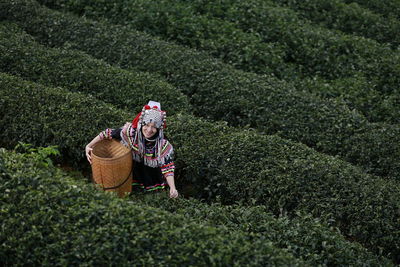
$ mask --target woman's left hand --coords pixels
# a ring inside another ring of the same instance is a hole
[[[169,193],[170,197],[171,198],[177,198],[178,196],[179,195],[177,190],[173,188],[170,189],[170,195]]]

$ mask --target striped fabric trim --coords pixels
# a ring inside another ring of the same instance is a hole
[[[147,187],[145,187],[145,190],[148,191],[152,191],[160,189],[164,189],[165,188],[167,184],[165,183],[160,183],[162,184],[157,184],[153,186]]]
[[[164,157],[170,153],[172,149],[172,145],[170,144],[168,140],[165,140],[165,143],[163,147],[162,148],[161,153],[161,157]]]
[[[161,170],[163,174],[169,172],[174,172],[175,168],[173,167],[169,167],[171,168],[162,168]]]
[[[128,127],[125,127],[125,132],[123,131],[121,132],[124,132],[124,138],[127,139],[128,146],[132,148],[133,150],[134,148],[133,142],[132,138],[133,138],[130,133],[131,133],[132,127],[130,124]],[[135,150],[137,150],[136,148]]]
[[[158,190],[162,189],[166,189],[165,188],[168,184],[165,182],[151,186],[146,187],[142,184],[144,183],[139,183],[138,181],[134,180],[131,186],[138,187],[146,192]]]
[[[169,176],[173,176],[174,174],[175,169],[175,165],[174,162],[171,162],[171,163],[161,166],[161,171],[164,176],[165,177]]]
[[[100,132],[99,136],[101,140],[106,139],[112,139],[112,135],[111,137],[112,131],[114,129],[107,128],[107,129],[101,132]]]
[[[142,186],[144,188],[143,184],[136,180],[133,180],[132,182],[132,186]]]
[[[174,164],[173,162],[170,163],[162,166],[162,168],[167,168],[175,165]]]

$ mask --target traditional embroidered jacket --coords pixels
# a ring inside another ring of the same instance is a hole
[[[136,162],[134,168],[134,186],[138,186],[146,191],[151,191],[164,188],[167,184],[166,181],[166,177],[174,175],[175,167],[173,159],[173,147],[169,141],[164,138],[160,141],[135,140],[136,132],[137,129],[133,128],[131,123],[126,123],[122,128],[116,129],[106,129],[99,134],[100,139],[115,139],[120,141],[125,146],[131,148],[134,161]],[[140,153],[139,145],[143,144],[143,153]]]

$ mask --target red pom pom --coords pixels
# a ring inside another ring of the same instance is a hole
[[[139,120],[142,113],[141,111],[140,113],[138,113],[136,117],[133,119],[132,124],[133,128],[137,129],[138,123]]]
[[[145,110],[149,110],[151,107],[148,105],[146,105],[144,106]]]

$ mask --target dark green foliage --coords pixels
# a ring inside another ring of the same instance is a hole
[[[196,24],[187,20],[194,20],[195,14],[200,12],[220,18],[227,22],[231,21],[248,33],[255,32],[262,36],[266,41],[276,42],[286,49],[286,60],[292,60],[301,65],[301,70],[314,75],[318,74],[328,78],[350,77],[356,71],[364,71],[372,76],[382,76],[377,78],[382,80],[391,89],[385,73],[378,73],[381,66],[379,60],[384,57],[390,61],[393,66],[393,73],[387,73],[393,76],[400,73],[396,68],[400,63],[391,57],[396,56],[391,50],[372,41],[349,36],[342,35],[322,29],[301,21],[293,11],[279,7],[269,1],[242,1],[232,0],[215,2],[206,0],[190,1],[180,1],[180,2],[165,0],[156,4],[140,0],[124,2],[118,1],[89,1],[85,0],[79,1],[62,0],[55,3],[51,1],[50,6],[60,6],[79,14],[83,14],[93,18],[104,17],[108,18],[113,22],[132,25],[140,30],[145,30],[157,35],[161,35],[198,48],[202,48],[201,41],[213,40],[209,35],[200,36],[205,32],[202,23]],[[209,25],[206,30],[219,23],[212,22],[216,17],[208,17]],[[373,65],[371,71],[364,65],[366,60]],[[191,28],[199,29],[188,37]],[[224,32],[219,30],[218,38],[222,38]],[[191,38],[196,38],[198,42],[191,42]],[[393,85],[398,88],[398,80]],[[182,36],[178,35],[174,31],[179,32]],[[187,22],[189,26],[182,25]],[[234,43],[236,38],[231,38]],[[272,31],[275,35],[271,35]]]
[[[307,73],[312,76],[322,77],[329,80],[335,79],[350,78],[361,75],[367,77],[373,88],[382,94],[381,105],[384,106],[385,98],[391,98],[399,95],[399,88],[400,54],[392,50],[389,45],[380,44],[372,40],[343,34],[312,25],[306,21],[301,20],[294,11],[287,8],[279,7],[270,1],[248,1],[226,0],[217,2],[219,7],[215,7],[214,1],[199,0],[190,3],[193,7],[196,3],[199,12],[222,18],[236,23],[240,28],[253,32],[257,32],[269,42],[281,42],[283,46],[287,47],[286,54],[290,57],[286,60],[301,67],[301,73]],[[398,108],[390,107],[392,111],[381,117],[376,121],[382,121],[389,116],[388,122],[398,123],[397,118]],[[375,114],[364,109],[365,114]],[[372,116],[368,115],[369,119],[377,119]]]
[[[388,155],[399,155],[399,146],[395,144],[400,144],[400,129],[399,125],[388,125],[383,129],[380,124],[370,124],[361,132],[357,132],[343,143],[348,147],[346,158],[350,161],[356,164],[362,164],[368,169],[376,171],[381,173],[385,172],[383,165],[390,165],[393,173],[400,174],[400,166],[399,162],[393,160],[392,156]],[[377,169],[377,166],[382,166],[380,170]],[[393,145],[386,145],[391,144]]]
[[[0,116],[0,146],[9,148],[14,146],[20,141],[38,146],[57,145],[62,153],[63,158],[77,166],[83,164],[84,149],[85,145],[96,135],[102,130],[108,127],[117,127],[124,124],[125,121],[131,120],[132,115],[130,116],[125,112],[115,109],[113,106],[105,104],[93,97],[77,93],[71,93],[64,89],[60,88],[49,88],[39,84],[27,82],[8,75],[0,74],[0,90],[1,94],[0,105],[1,109]]]
[[[54,168],[44,168],[40,161],[34,160],[31,155],[16,154],[0,149],[0,199],[2,212],[0,246],[0,262],[3,266],[18,265],[38,265],[135,266],[256,266],[266,265],[279,266],[285,265],[296,266],[305,266],[302,261],[293,257],[287,250],[276,248],[271,242],[267,242],[262,238],[239,230],[232,231],[222,226],[210,226],[190,220],[179,214],[173,214],[132,201],[119,199],[113,195],[103,193],[80,181],[73,180]]]
[[[254,131],[234,129],[223,123],[213,123],[187,115],[176,115],[169,118],[167,133],[176,149],[177,180],[178,184],[192,187],[191,195],[210,200],[218,198],[225,204],[232,204],[240,201],[244,204],[261,204],[275,214],[293,214],[297,212],[308,213],[338,227],[346,235],[377,252],[382,248],[383,254],[392,257],[399,255],[400,236],[397,231],[400,206],[400,189],[398,183],[367,175],[359,169],[335,158],[318,153],[311,149],[276,136],[262,135]],[[60,88],[49,88],[6,75],[0,75],[1,109],[0,125],[7,126],[0,129],[1,146],[9,147],[19,141],[27,142],[41,146],[53,144],[59,146],[64,156],[82,169],[89,165],[83,158],[84,145],[88,142],[101,130],[108,127],[120,127],[129,118],[128,114],[92,98],[76,93],[70,93]]]
[[[344,0],[305,0],[301,1],[293,0],[272,0],[275,2],[289,7],[297,12],[302,17],[310,20],[323,26],[330,28],[376,40],[380,42],[392,44],[395,49],[400,43],[400,22],[398,19],[391,17],[385,17],[379,14],[374,13],[367,9],[360,6],[352,1],[347,5]]]
[[[103,61],[95,59],[81,52],[72,50],[49,48],[40,45],[30,36],[18,29],[15,25],[5,23],[0,25],[0,71],[20,76],[25,79],[52,86],[60,86],[72,91],[77,91],[92,95],[99,99],[131,112],[137,112],[150,100],[163,101],[163,108],[173,114],[179,111],[189,111],[189,104],[187,98],[172,86],[155,75],[136,71],[128,71],[113,67]]]
[[[387,0],[383,1],[375,0],[343,0],[347,3],[358,3],[358,4],[367,8],[373,11],[381,14],[386,17],[396,17],[394,18],[400,19],[400,4],[398,0]]]
[[[325,80],[317,85],[320,90],[333,79],[353,79],[357,77],[368,76],[370,86],[359,87],[359,82],[355,81],[355,84],[347,83],[348,90],[352,92],[356,90],[363,91],[373,89],[380,98],[367,99],[376,103],[371,107],[367,108],[357,102],[350,102],[371,121],[378,121],[399,122],[398,109],[393,108],[385,109],[385,99],[393,95],[397,95],[398,88],[399,60],[398,56],[388,49],[382,49],[379,44],[366,40],[367,44],[361,39],[334,33],[330,33],[324,29],[317,28],[299,19],[295,13],[290,10],[278,7],[269,1],[252,1],[250,6],[242,5],[235,0],[220,1],[216,2],[204,0],[192,1],[176,1],[166,0],[154,2],[140,0],[128,1],[103,1],[85,0],[77,1],[63,0],[53,1],[41,0],[40,2],[54,8],[60,8],[95,19],[105,18],[114,23],[128,25],[136,29],[143,30],[157,36],[199,49],[208,51],[213,55],[238,68],[248,71],[270,74],[271,72],[276,76],[295,83],[297,88],[298,79],[308,78],[320,80],[325,76]],[[230,20],[236,21],[240,18],[250,16],[245,14],[260,6],[267,11],[262,14],[257,13],[251,26],[247,25],[243,29],[247,34],[242,33]],[[281,50],[267,51],[260,42],[262,34],[258,33],[257,25],[264,31],[271,31],[276,28],[277,34],[273,38],[273,44]],[[347,91],[340,91],[340,95],[347,96]],[[382,78],[382,83],[370,77]],[[263,15],[272,16],[267,22]],[[279,15],[281,10],[285,11],[288,15]],[[365,66],[370,66],[372,71],[366,71]],[[258,25],[260,20],[265,23]],[[248,27],[255,27],[248,31]],[[388,89],[382,90],[385,85]],[[347,101],[353,100],[350,96]],[[334,88],[335,84],[330,87]]]
[[[13,1],[0,11],[0,17],[15,21],[29,33],[48,45],[80,49],[93,56],[127,68],[132,67],[158,73],[166,77],[168,81],[189,96],[195,114],[215,120],[226,120],[232,125],[254,127],[265,133],[276,133],[283,137],[304,143],[317,149],[322,152],[341,156],[346,160],[350,151],[361,151],[356,147],[350,147],[344,142],[356,133],[370,135],[387,140],[385,136],[380,137],[378,133],[369,133],[370,127],[366,119],[355,111],[349,110],[345,104],[338,100],[326,101],[308,93],[296,90],[292,85],[274,78],[239,71],[212,58],[205,54],[164,42],[127,28],[72,17],[72,16],[43,8],[33,2]],[[374,174],[385,176],[398,177],[400,148],[397,139],[389,142],[380,142],[379,151],[370,151],[369,159],[390,150],[396,152],[387,156],[383,160],[372,162],[357,161]],[[388,126],[395,132],[400,132],[399,127],[382,124],[378,132],[385,131]],[[28,24],[25,19],[28,15],[31,19]]]
[[[399,99],[400,94],[385,95],[375,90],[375,85],[366,77],[360,74],[350,78],[345,78],[328,81],[325,79],[315,77],[313,78],[298,79],[295,83],[297,88],[309,92],[316,94],[324,98],[331,98],[342,99],[351,110],[357,110],[363,114],[371,121],[381,122],[386,120],[381,118],[387,118],[391,117],[395,120],[391,119],[387,121],[398,121],[394,118],[400,118],[400,109],[396,107],[400,104]]]
[[[238,264],[242,262],[247,266],[262,264],[264,259],[270,264],[291,264],[323,265],[340,264],[359,266],[391,266],[389,261],[374,256],[357,244],[346,241],[337,233],[329,229],[320,222],[306,217],[299,217],[292,220],[286,217],[277,218],[265,212],[263,207],[252,208],[236,206],[207,205],[193,199],[168,200],[164,194],[137,195],[122,201],[108,194],[98,192],[83,182],[69,177],[50,166],[41,164],[48,160],[34,153],[17,154],[0,149],[0,189],[6,193],[1,196],[3,214],[0,252],[2,264],[45,264],[49,263],[78,264],[145,264],[183,264],[189,261],[197,266],[209,263],[228,264],[231,260]],[[38,153],[48,148],[37,149]],[[13,223],[18,220],[17,228]],[[169,241],[167,247],[163,246]]]
[[[275,136],[262,136],[250,131],[234,131],[221,125],[217,130],[214,125],[188,120],[184,121],[181,117],[178,121],[187,129],[195,128],[201,138],[197,138],[195,132],[189,132],[183,135],[184,131],[175,130],[176,124],[171,125],[175,142],[181,144],[181,140],[194,138],[197,142],[181,145],[179,151],[180,159],[184,159],[185,166],[180,166],[181,170],[192,183],[204,187],[205,191],[194,190],[204,198],[211,197],[216,195],[223,196],[221,201],[226,204],[231,204],[237,201],[247,201],[250,205],[252,199],[258,204],[266,205],[268,209],[276,214],[291,214],[295,211],[303,211],[332,222],[341,229],[344,234],[350,236],[370,248],[386,247],[386,242],[400,240],[397,230],[400,207],[400,188],[398,183],[367,175],[358,169],[335,158],[324,156],[297,144],[283,140]],[[387,248],[391,251],[393,257],[399,253],[399,245],[392,245]],[[387,240],[382,242],[377,240]]]
[[[152,2],[144,0],[122,1],[38,1],[54,8],[62,6],[75,13],[81,14],[91,18],[100,17],[105,17],[111,22],[130,26],[138,30],[147,32],[153,35],[162,37],[167,40],[173,40],[181,44],[209,52],[212,55],[242,70],[260,73],[284,73],[288,71],[283,60],[285,56],[284,48],[274,43],[264,43],[259,35],[245,32],[237,27],[232,23],[216,18],[211,18],[207,16],[197,15],[190,5],[167,0]]]
[[[103,5],[106,15],[124,14],[121,22],[112,17],[113,23],[125,23],[133,4],[141,4],[143,10],[134,16],[143,24],[160,10],[156,35],[169,34],[181,42],[204,49],[215,49],[214,56],[220,56],[236,67],[254,62],[248,56],[262,48],[281,63],[284,48],[288,65],[278,67],[291,71],[279,72],[288,82],[240,71],[213,58],[208,54],[163,41],[127,27],[92,21],[49,10],[32,1],[13,0],[0,2],[0,38],[0,70],[10,74],[0,73],[0,147],[18,147],[25,155],[16,155],[0,150],[1,210],[0,263],[6,266],[16,262],[21,265],[100,265],[262,265],[391,265],[368,253],[364,248],[400,263],[400,186],[397,181],[373,176],[366,172],[398,178],[400,171],[400,128],[399,124],[370,123],[355,110],[368,114],[368,119],[396,122],[399,118],[398,53],[367,39],[345,35],[314,26],[300,18],[291,9],[278,7],[270,1],[202,0],[170,2],[166,0],[150,5],[143,1],[128,1],[122,6],[116,1],[40,1],[54,7],[67,3],[82,15],[93,15],[97,20],[103,11],[93,8]],[[61,149],[61,160],[83,171],[90,167],[84,157],[84,145],[104,128],[121,126],[135,115],[138,107],[149,99],[160,100],[170,115],[167,133],[175,147],[177,171],[175,176],[181,194],[219,203],[208,206],[195,200],[168,201],[166,194],[142,196],[121,200],[93,189],[56,171],[47,155],[58,154],[52,147],[37,149],[21,142],[28,142],[38,146],[56,145]],[[195,117],[188,112],[191,107],[197,115],[226,122],[211,122]],[[297,142],[297,140],[322,152],[340,156],[331,158]],[[268,47],[255,45],[263,38],[273,45]],[[362,168],[341,161],[339,157],[358,165]],[[190,108],[183,93],[190,97]]]
[[[195,199],[181,199],[166,201],[164,194],[152,195],[132,195],[133,199],[138,203],[164,209],[170,212],[184,215],[187,219],[191,219],[201,223],[208,223],[212,225],[222,225],[234,231],[238,230],[257,234],[268,240],[272,241],[276,246],[285,248],[294,255],[312,266],[321,265],[391,265],[385,260],[369,256],[367,252],[356,243],[347,241],[333,228],[329,228],[320,221],[312,218],[308,216],[300,215],[290,218],[286,216],[281,216],[277,218],[268,212],[268,208],[264,206],[223,205],[216,203],[208,205]]]
[[[350,35],[346,35],[310,24],[307,20],[301,20],[293,10],[278,6],[270,1],[251,0],[247,1],[229,0],[223,0],[218,3],[219,7],[215,8],[214,1],[204,0],[199,0],[192,3],[198,8],[199,12],[222,18],[235,23],[238,27],[248,31],[259,33],[265,41],[282,43],[287,48],[286,53],[289,61],[301,66],[302,72],[330,79],[349,77],[361,72],[377,84],[377,89],[388,94],[398,92],[400,82],[399,77],[399,59],[400,55],[394,51],[387,45],[380,44],[375,41]]]

